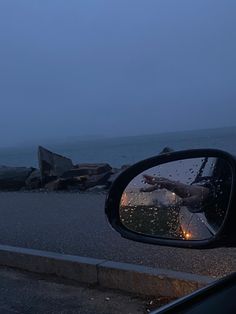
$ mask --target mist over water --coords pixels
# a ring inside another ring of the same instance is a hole
[[[235,87],[236,75],[235,57],[236,53],[236,0],[113,0],[69,0],[0,0],[0,7],[0,59],[0,146],[12,146],[29,141],[37,143],[43,138],[62,138],[92,134],[112,137],[143,134],[229,126],[236,124],[236,91]],[[84,148],[87,152],[84,158],[78,144],[78,152],[74,155],[79,159],[87,159],[90,150]],[[151,143],[143,151],[150,153],[156,152]],[[121,159],[119,151],[116,156],[110,157],[96,156],[102,158]],[[130,142],[137,141],[146,147],[145,141],[137,138]],[[134,149],[124,151],[126,156],[131,156]],[[106,141],[100,143],[108,154]],[[160,139],[153,137],[158,147]],[[98,151],[96,143],[90,144]]]
[[[175,150],[191,149],[196,148],[215,148],[225,150],[236,155],[236,126],[229,128],[212,129],[204,130],[167,133],[152,135],[144,135],[129,137],[124,137],[95,139],[91,139],[58,143],[54,144],[40,143],[50,150],[71,158],[74,163],[92,162],[107,162],[116,167],[126,164],[132,164],[138,161],[158,154],[164,147],[168,146]],[[37,145],[33,146],[29,146],[13,148],[0,149],[0,165],[19,166],[38,166],[37,159]]]

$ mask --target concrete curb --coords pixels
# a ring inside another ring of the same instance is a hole
[[[159,269],[131,264],[107,261],[105,260],[68,255],[31,249],[0,245],[0,265],[12,267],[36,273],[54,275],[68,279],[72,279],[80,283],[95,284],[101,287],[120,290],[133,293],[152,296],[153,295],[159,295],[177,298],[192,292],[214,281],[210,277],[174,271],[163,269]]]

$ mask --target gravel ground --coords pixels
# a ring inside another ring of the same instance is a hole
[[[206,250],[194,250],[151,245],[133,242],[122,238],[114,231],[109,226],[106,220],[104,212],[104,203],[105,197],[103,194],[75,193],[41,193],[5,192],[0,194],[0,238],[2,244],[24,247],[77,255],[138,264],[213,276],[221,276],[231,272],[236,271],[236,248],[225,248]]]

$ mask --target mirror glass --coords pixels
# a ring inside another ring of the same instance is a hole
[[[123,225],[127,228],[138,233],[162,238],[184,240],[202,240],[211,238],[217,233],[223,222],[227,211],[230,195],[232,180],[232,173],[231,168],[227,161],[223,159],[214,157],[197,158],[185,159],[162,164],[142,172],[131,181],[124,191],[120,203],[120,219]]]

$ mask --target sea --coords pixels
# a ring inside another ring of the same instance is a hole
[[[29,166],[38,167],[38,158],[37,154],[38,144],[52,151],[67,157],[71,158],[74,164],[85,163],[98,163],[105,162],[114,167],[119,167],[123,165],[130,165],[141,160],[157,155],[162,151],[164,147],[169,147],[176,151],[180,150],[200,148],[214,148],[221,149],[236,155],[236,127],[221,128],[201,130],[174,132],[145,135],[108,138],[71,140],[53,143],[51,142],[36,143],[29,145],[23,145],[15,147],[0,148],[0,165],[13,166]]]

